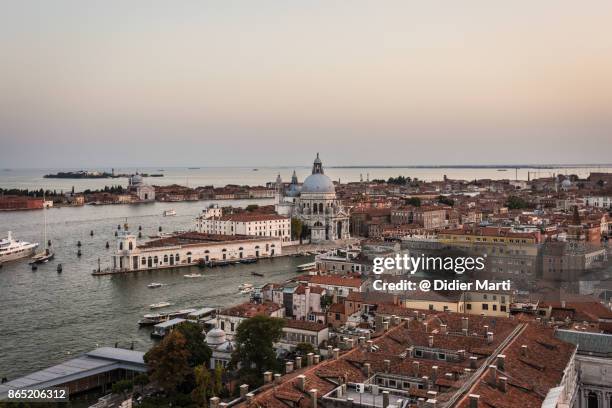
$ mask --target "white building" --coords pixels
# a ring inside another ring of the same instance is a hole
[[[336,196],[335,187],[332,181],[324,172],[322,163],[318,154],[313,164],[312,174],[306,178],[300,187],[297,183],[297,178],[294,173],[290,186],[285,190],[279,175],[277,179],[277,197],[276,212],[283,215],[299,218],[310,233],[310,241],[315,242],[331,241],[349,238],[349,216]]]
[[[241,235],[275,237],[279,238],[284,242],[291,241],[291,222],[290,218],[274,214],[270,214],[252,213],[246,212],[234,214],[223,214],[221,209],[212,207],[196,219],[198,232],[210,234]]]
[[[612,197],[608,196],[588,196],[586,197],[585,198],[585,202],[587,206],[595,207],[600,208],[612,208]]]
[[[153,186],[144,183],[143,177],[139,174],[135,174],[129,178],[128,183],[128,192],[137,196],[139,200],[144,202],[155,201],[155,190]]]
[[[265,315],[271,317],[275,317],[280,318],[284,317],[284,308],[274,303],[270,302],[256,303],[247,302],[242,304],[225,309],[221,311],[217,314],[217,328],[223,330],[229,340],[233,340],[237,329],[240,323],[249,318],[260,315]]]
[[[276,346],[287,351],[293,351],[299,343],[311,344],[317,351],[321,344],[329,340],[329,329],[325,324],[299,320],[286,320],[285,325],[282,330],[282,336]]]
[[[144,270],[195,265],[203,262],[207,264],[276,256],[282,253],[281,242],[280,238],[237,235],[233,236],[209,234],[190,232],[178,234],[138,244],[135,236],[127,230],[120,232],[117,241],[117,250],[112,259],[112,270],[117,271],[131,271]]]

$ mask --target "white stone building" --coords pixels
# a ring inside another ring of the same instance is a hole
[[[281,239],[274,237],[264,237],[237,235],[233,236],[192,232],[177,234],[159,239],[149,241],[141,244],[137,243],[136,236],[126,230],[120,232],[117,241],[117,249],[112,258],[112,271],[135,271],[195,265],[202,262],[209,264],[218,262],[237,261],[244,259],[271,257],[282,254]]]
[[[277,194],[276,213],[300,219],[309,232],[311,242],[323,242],[349,238],[349,215],[337,199],[334,185],[332,181],[324,172],[322,163],[318,154],[313,164],[312,174],[306,178],[300,187],[294,172],[291,183],[288,188],[284,188],[280,175],[277,179]]]
[[[255,316],[262,315],[280,318],[284,317],[284,308],[274,303],[270,302],[256,303],[247,302],[242,304],[225,309],[221,311],[217,314],[217,328],[223,330],[228,340],[233,340],[239,325],[245,320]]]
[[[147,202],[155,201],[155,188],[152,186],[145,183],[142,176],[137,173],[129,178],[128,183],[128,191],[129,193],[137,196],[140,201]]]
[[[221,209],[215,208],[211,208],[196,219],[198,232],[210,234],[263,236],[280,238],[284,242],[290,241],[291,237],[291,220],[287,217],[275,214],[250,213],[246,212],[234,214],[222,214]]]

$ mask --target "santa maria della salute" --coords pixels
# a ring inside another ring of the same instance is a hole
[[[300,219],[307,230],[312,242],[332,241],[349,238],[349,215],[337,199],[334,183],[324,172],[322,162],[317,152],[317,156],[313,163],[312,172],[300,186],[294,171],[291,181],[288,185],[283,183],[279,173],[276,182],[276,210],[279,214]]]

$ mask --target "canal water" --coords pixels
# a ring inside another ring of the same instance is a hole
[[[165,232],[193,229],[195,216],[211,202],[159,203],[137,205],[89,206],[74,208],[48,209],[47,214],[47,231],[56,255],[54,260],[32,271],[26,260],[5,264],[0,270],[0,377],[14,378],[52,365],[99,346],[111,346],[130,347],[132,341],[136,350],[147,350],[151,345],[150,328],[139,328],[137,322],[142,315],[151,312],[148,305],[161,301],[169,301],[174,305],[164,310],[201,307],[223,307],[247,300],[247,296],[238,294],[238,285],[247,282],[257,284],[269,282],[281,282],[295,275],[296,265],[311,260],[307,258],[283,257],[251,264],[201,270],[196,267],[144,272],[114,276],[95,277],[90,274],[97,266],[99,257],[103,267],[110,265],[117,225],[127,221],[134,232],[142,225],[143,237],[157,234],[159,225]],[[43,211],[25,212],[0,212],[0,235],[5,236],[9,229],[17,239],[43,243]],[[219,205],[245,206],[251,204],[270,204],[271,201],[217,201]],[[174,207],[178,216],[162,217],[163,211]],[[203,278],[187,279],[182,276],[191,272],[204,274]],[[164,286],[157,289],[146,288],[150,282],[162,282]],[[77,257],[77,241],[81,242],[82,257]],[[59,262],[63,265],[63,273],[57,274],[56,267]],[[253,270],[266,275],[262,278],[250,275]],[[112,245],[110,249],[104,248],[107,241]]]

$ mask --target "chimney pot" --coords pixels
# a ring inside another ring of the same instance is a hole
[[[285,365],[285,373],[288,374],[292,372],[293,372],[294,367],[294,363],[291,361],[287,361]]]
[[[498,388],[501,390],[499,391],[506,392],[507,390],[507,377],[499,377],[498,386]]]
[[[387,408],[389,405],[389,391],[384,391],[382,392],[383,400],[383,408]]]
[[[413,376],[415,377],[419,377],[419,375],[420,363],[417,361],[413,361]]]
[[[433,336],[429,336],[428,339],[428,344],[430,348],[433,348],[434,346],[434,338]]]
[[[272,381],[273,377],[273,373],[271,371],[268,371],[264,372],[264,383],[270,383]]]
[[[246,394],[246,398],[249,402],[253,400],[255,394],[252,392],[250,392]]]
[[[370,363],[366,363],[363,365],[363,369],[365,377],[368,378],[370,377],[371,365]]]
[[[245,398],[248,392],[249,385],[247,384],[242,384],[240,387],[240,396],[241,398]]]
[[[470,405],[469,403],[469,408],[478,408],[479,406],[479,402],[480,396],[475,394],[471,394],[469,395],[469,399]]]
[[[366,345],[367,343],[367,350],[368,352],[372,352],[372,348],[373,342],[372,340],[367,340]]]
[[[313,358],[313,362],[314,364],[318,364],[320,361],[320,356],[319,354],[315,354]]]
[[[495,386],[497,377],[497,367],[494,365],[489,365],[488,369],[487,370],[488,383],[494,386]]]
[[[299,375],[297,378],[298,387],[301,391],[305,391],[306,389],[305,385],[306,383],[306,376],[304,375]]]
[[[339,357],[340,350],[338,348],[334,348],[336,349],[333,349],[333,357],[334,359],[338,359]]]
[[[308,366],[312,366],[313,364],[314,357],[314,353],[311,352],[307,354],[307,360],[306,358],[307,364]]]
[[[210,408],[218,408],[219,406],[220,399],[217,397],[213,397],[211,398],[210,399]]]
[[[431,379],[433,384],[435,384],[437,380],[438,376],[438,366],[432,366]]]
[[[527,345],[521,345],[521,353],[524,357],[525,356],[527,355],[528,347]]]
[[[471,369],[475,369],[477,366],[477,357],[473,356],[472,355],[469,359],[470,363],[470,367]]]
[[[317,389],[311,389],[309,392],[309,393],[311,397],[311,408],[317,408]]]
[[[384,321],[383,324],[383,328],[384,332],[387,332],[389,329],[389,321]]]
[[[297,369],[301,369],[302,363],[302,358],[299,356],[297,356],[295,360],[295,368]]]
[[[390,369],[390,360],[386,359],[384,361],[384,367],[385,373],[389,373]]]
[[[275,373],[274,376],[274,381],[276,384],[280,383],[281,379],[281,374],[277,373]]]
[[[504,371],[505,371],[505,360],[506,356],[502,354],[499,354],[497,357],[497,366],[499,370]]]

